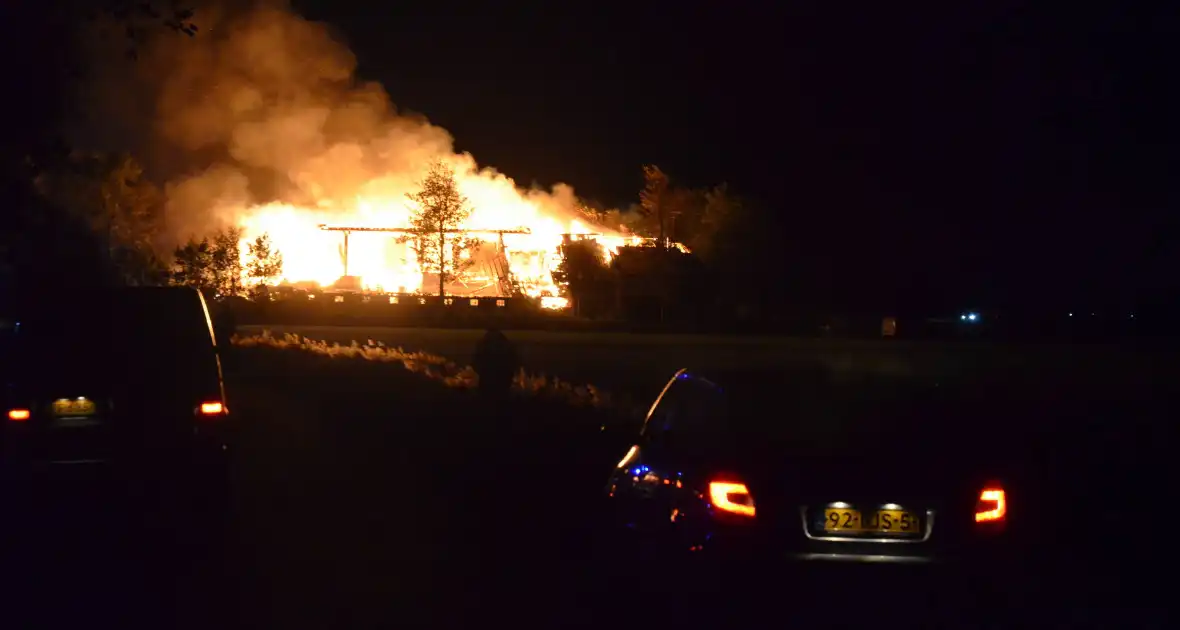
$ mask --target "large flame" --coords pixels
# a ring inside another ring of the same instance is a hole
[[[345,275],[357,277],[363,289],[371,291],[437,294],[438,286],[425,286],[422,266],[397,232],[350,231],[345,261],[342,231],[324,230],[320,226],[384,228],[408,228],[411,212],[406,193],[415,191],[415,182],[403,177],[368,182],[358,196],[312,209],[279,202],[247,208],[237,213],[245,242],[267,233],[284,258],[284,277],[275,280],[292,283],[311,282],[328,287]],[[462,229],[472,230],[468,237],[482,241],[481,248],[494,252],[502,250],[512,274],[527,296],[540,297],[547,308],[563,308],[566,304],[551,274],[560,261],[559,249],[565,237],[592,238],[602,245],[608,262],[621,246],[642,243],[642,238],[577,218],[571,210],[559,207],[551,195],[530,195],[517,189],[512,180],[493,172],[478,170],[467,155],[447,160],[455,171],[457,183],[473,212]],[[461,274],[461,287],[453,291],[459,295],[503,295],[496,272],[484,265],[473,265]],[[500,233],[496,231],[525,231],[529,233]]]

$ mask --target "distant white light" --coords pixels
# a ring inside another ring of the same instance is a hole
[[[974,313],[972,313],[968,315],[968,319],[971,321],[975,321],[978,319],[978,315]]]
[[[1073,313],[1071,312],[1067,315],[1070,317],[1074,316],[1073,315]]]

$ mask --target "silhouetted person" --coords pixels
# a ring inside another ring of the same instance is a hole
[[[521,366],[520,358],[514,345],[501,331],[490,327],[477,345],[474,357],[473,366],[479,376],[479,393],[490,400],[500,402],[506,399],[511,389],[514,377]]]

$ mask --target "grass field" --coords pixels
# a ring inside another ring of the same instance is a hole
[[[771,337],[730,337],[695,335],[641,335],[617,333],[570,333],[535,331],[506,331],[507,336],[517,344],[529,372],[553,375],[575,383],[588,383],[642,400],[653,396],[676,370],[686,367],[707,371],[740,368],[779,368],[817,363],[835,371],[877,372],[931,379],[974,379],[1054,386],[1104,386],[1159,382],[1175,364],[1175,353],[1170,350],[1128,349],[1115,346],[1074,346],[1058,345],[1024,346],[963,342],[920,342],[877,340],[806,339]],[[469,363],[482,331],[453,329],[247,326],[240,329],[247,335],[266,329],[342,344],[372,340],[407,350],[432,352],[464,366]]]
[[[391,363],[321,356],[297,351],[259,348],[243,353],[237,380],[260,414],[259,401],[276,401],[292,410],[269,419],[253,442],[262,450],[276,438],[301,461],[291,464],[315,476],[363,467],[351,477],[365,476],[381,487],[392,451],[415,452],[407,461],[424,462],[447,477],[425,497],[449,496],[447,509],[457,518],[471,516],[473,508],[503,501],[498,489],[511,486],[513,479],[531,479],[529,496],[548,497],[542,503],[520,498],[508,512],[516,516],[492,525],[483,518],[462,533],[503,551],[503,540],[543,540],[546,549],[564,549],[564,561],[582,563],[577,535],[556,523],[585,509],[583,502],[624,447],[596,430],[610,413],[539,396],[525,397],[508,413],[490,410],[463,388],[450,387]],[[988,407],[1009,410],[990,418],[971,413],[927,421],[958,426],[946,434],[983,448],[1020,443],[1030,486],[1058,487],[1065,514],[1084,513],[1096,528],[1120,521],[1124,509],[1147,504],[1158,494],[1168,451],[1169,411],[1158,403],[1167,383],[1152,379],[1152,360],[1110,349],[1062,349],[1024,354],[1013,348],[969,347],[970,354],[954,355],[955,348],[780,341],[778,345],[725,344],[686,337],[679,346],[633,339],[553,336],[535,333],[513,337],[535,357],[572,351],[576,360],[550,365],[587,366],[604,378],[625,376],[662,366],[662,348],[707,359],[719,352],[721,360],[758,359],[768,366],[782,365],[773,350],[792,352],[806,360],[818,356],[839,369],[882,369],[923,358],[928,369],[985,378],[989,370],[1009,370],[1008,378],[984,381],[982,395],[993,399]],[[1044,560],[1098,569],[1066,598],[1071,606],[1090,601],[1107,601],[1120,587],[1116,578],[1121,560],[1085,544],[1090,528],[1057,533]],[[1150,553],[1143,540],[1118,544],[1119,552]],[[513,561],[546,568],[543,551],[528,561],[512,553]],[[1029,384],[1036,397],[1021,398],[1012,387]],[[1097,494],[1106,508],[1096,513],[1087,507]],[[614,367],[619,353],[632,365]],[[744,345],[747,353],[727,354]],[[608,361],[607,370],[592,361]],[[354,518],[368,514],[362,506]],[[274,517],[259,513],[259,522]],[[832,426],[833,439],[842,431]],[[288,426],[287,417],[300,418]]]
[[[554,523],[578,513],[580,505],[624,447],[596,431],[609,414],[540,397],[525,397],[509,414],[490,411],[468,391],[405,370],[399,363],[324,356],[292,349],[254,348],[241,350],[233,375],[254,416],[274,414],[258,426],[251,442],[256,451],[280,452],[300,476],[347,475],[376,485],[397,486],[388,468],[412,465],[392,463],[393,452],[415,467],[425,466],[447,479],[422,481],[433,489],[423,497],[433,509],[448,510],[449,518],[468,518],[474,509],[500,501],[499,488],[510,487],[513,479],[529,479],[529,496],[547,497],[542,503],[521,499],[509,513],[516,514],[510,521],[483,519],[461,534],[486,541],[490,548],[503,549],[503,535],[517,541],[540,536],[551,549],[564,549],[564,559],[575,564],[585,562],[575,551],[579,538]],[[946,434],[984,448],[1022,442],[1021,453],[1030,457],[1028,473],[1065,492],[1059,501],[1083,507],[1099,495],[1105,508],[1088,516],[1098,528],[1117,521],[1122,507],[1143,504],[1159,491],[1138,482],[1158,474],[1167,455],[1167,412],[1150,398],[1135,398],[1135,392],[1155,387],[1155,383],[1127,377],[1134,366],[1142,376],[1146,364],[1112,351],[1094,356],[1058,352],[1025,359],[1013,350],[977,347],[967,369],[983,370],[989,352],[997,353],[989,366],[1017,368],[1030,378],[1056,364],[1058,380],[1041,373],[1033,385],[1039,394],[1035,401],[1017,398],[1010,387],[1014,380],[990,381],[983,392],[1011,410],[991,418],[965,412],[962,417],[930,418],[930,422],[959,424]],[[1110,599],[1120,560],[1094,555],[1095,548],[1079,546],[1091,530],[1072,530],[1056,535],[1045,557],[1101,570],[1083,580],[1093,599],[1070,590],[1069,606]],[[882,355],[885,360],[904,361],[906,349],[781,343],[794,351],[844,357],[853,370]],[[545,334],[515,335],[517,343],[582,348],[575,363],[611,355],[604,340],[580,337],[556,341]],[[636,362],[659,363],[657,344],[640,345],[640,352],[615,339],[615,349]],[[733,347],[706,341],[679,352],[731,351]],[[363,504],[348,508],[353,522],[373,516]],[[443,342],[472,341],[478,333],[440,336]],[[267,558],[278,558],[284,549],[269,541]],[[269,523],[275,515],[259,509],[253,520]],[[1088,392],[1083,382],[1067,378],[1085,374],[1093,375]],[[513,561],[546,566],[543,560],[513,557]],[[1141,385],[1138,390],[1111,387],[1116,383]],[[394,559],[395,553],[380,547],[379,553]],[[332,545],[354,547],[351,541],[337,541]],[[840,438],[841,427],[832,427],[833,438]],[[438,343],[427,335],[416,339]],[[1147,552],[1140,543],[1134,553]]]

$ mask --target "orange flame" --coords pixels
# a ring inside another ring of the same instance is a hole
[[[501,237],[510,270],[528,296],[542,298],[543,307],[559,310],[568,306],[550,275],[560,261],[559,249],[565,234],[581,234],[597,240],[604,248],[608,261],[621,246],[641,244],[642,238],[575,218],[574,211],[564,208],[550,195],[521,193],[509,179],[462,163],[455,165],[457,183],[473,212],[463,228],[473,230],[529,230],[528,234],[473,233],[469,236],[497,248]],[[365,192],[341,204],[317,208],[274,203],[248,208],[240,213],[239,225],[243,228],[243,244],[266,232],[284,259],[284,275],[273,281],[310,282],[327,287],[346,274],[341,232],[320,230],[322,224],[362,227],[402,228],[410,226],[411,213],[405,193],[414,191],[415,184],[398,181],[373,181],[363,187]],[[398,241],[399,234],[390,232],[353,232],[349,234],[347,274],[358,277],[365,290],[404,293],[436,293],[435,287],[424,287],[422,268],[409,246]],[[456,290],[454,294],[499,294],[494,271],[475,265],[463,274],[467,291]]]

